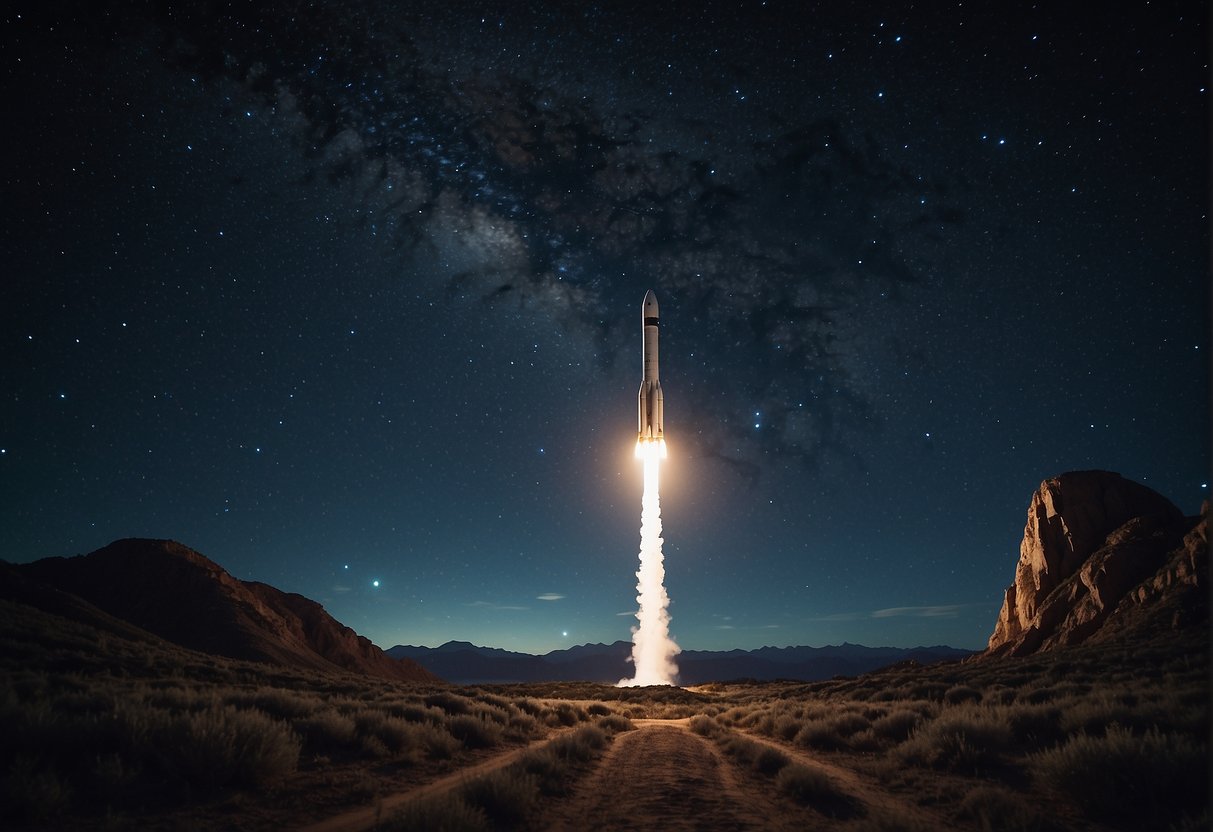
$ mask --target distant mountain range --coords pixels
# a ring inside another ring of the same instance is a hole
[[[238,580],[205,556],[172,540],[123,539],[87,555],[68,558],[54,557],[20,565],[0,562],[0,599],[15,601],[122,636],[156,637],[202,653],[311,670],[356,673],[401,681],[440,681],[410,659],[389,657],[375,645],[331,617],[321,605],[298,594],[286,593],[266,584]]]
[[[590,644],[538,655],[481,647],[465,642],[452,641],[435,648],[400,645],[387,649],[388,656],[411,659],[441,678],[456,684],[476,684],[557,681],[581,681],[613,683],[632,675],[630,642],[617,641],[612,644]],[[901,662],[912,661],[925,664],[968,657],[973,652],[944,646],[907,648],[867,647],[845,643],[837,646],[813,647],[768,647],[747,651],[685,651],[677,657],[680,684],[688,685],[737,679],[818,681],[840,675],[853,676]]]

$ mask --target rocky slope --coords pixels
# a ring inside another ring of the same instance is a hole
[[[285,593],[263,583],[239,581],[205,556],[177,542],[168,540],[123,539],[83,557],[49,558],[8,568],[29,582],[35,582],[78,597],[107,614],[181,646],[216,655],[323,671],[346,671],[402,681],[436,681],[435,676],[411,660],[392,658],[356,632],[333,619],[319,604],[300,595]]]
[[[1063,474],[1043,482],[1031,499],[1014,583],[1008,588],[987,653],[1022,655],[1061,646],[1115,637],[1133,630],[1184,627],[1208,620],[1208,503],[1199,517],[1187,518],[1165,498],[1146,487],[1110,472],[1083,471]]]

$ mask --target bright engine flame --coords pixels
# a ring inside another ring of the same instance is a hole
[[[667,447],[664,439],[643,439],[637,441],[635,449],[635,458],[643,460],[659,460],[667,458]]]
[[[676,683],[677,669],[674,658],[681,650],[669,633],[669,600],[664,584],[664,559],[659,493],[659,475],[661,460],[666,457],[665,440],[649,440],[637,442],[636,456],[644,461],[644,489],[642,501],[640,563],[637,575],[637,625],[633,627],[633,643],[632,658],[636,677],[619,681],[619,686],[671,685]]]

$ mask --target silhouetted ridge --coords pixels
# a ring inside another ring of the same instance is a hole
[[[685,651],[678,656],[679,683],[688,685],[737,679],[819,681],[841,675],[859,675],[900,661],[913,660],[926,664],[968,657],[973,652],[943,646],[909,648],[873,647],[845,644],[825,647],[765,647],[755,650]],[[589,644],[553,651],[541,656],[453,642],[434,648],[400,645],[388,649],[387,654],[410,658],[450,682],[464,684],[567,681],[580,681],[612,683],[632,675],[630,642],[621,640],[610,644]]]
[[[264,583],[240,581],[203,555],[173,540],[122,539],[90,554],[71,558],[54,557],[15,567],[22,575],[81,598],[108,614],[181,646],[216,655],[318,670],[340,670],[405,681],[434,681],[434,676],[411,660],[390,657],[368,640],[331,617],[320,604],[297,594],[285,593]]]

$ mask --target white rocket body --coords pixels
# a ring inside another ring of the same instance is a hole
[[[642,306],[643,361],[643,377],[639,393],[638,411],[639,415],[638,442],[661,442],[664,446],[663,409],[663,397],[659,377],[658,339],[659,335],[659,309],[653,290],[646,292]]]

